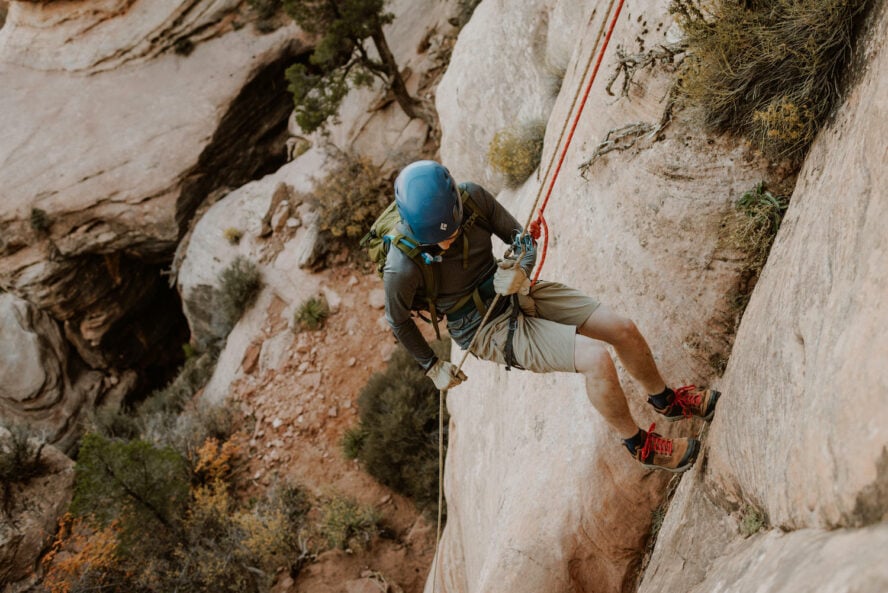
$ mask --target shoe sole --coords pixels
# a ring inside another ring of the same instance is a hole
[[[700,442],[696,439],[690,438],[689,441],[691,443],[689,453],[687,454],[685,463],[675,468],[670,468],[663,466],[642,463],[643,466],[649,469],[661,470],[673,473],[682,473],[691,468],[694,464],[700,451]]]
[[[663,416],[667,422],[675,422],[689,418],[700,418],[707,422],[711,420],[714,416],[717,403],[721,395],[719,391],[715,390],[711,390],[712,394],[711,399],[711,407],[709,413],[705,416],[691,416],[687,417],[683,415],[673,416]]]

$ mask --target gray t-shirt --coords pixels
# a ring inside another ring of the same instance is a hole
[[[478,220],[468,230],[462,229],[450,248],[442,253],[442,261],[431,265],[439,266],[436,308],[438,312],[448,311],[461,297],[471,292],[486,279],[490,278],[496,269],[496,259],[493,254],[491,236],[495,234],[508,245],[521,230],[521,226],[513,216],[493,198],[491,194],[476,183],[461,184],[471,196],[477,208],[487,221],[487,225]],[[396,339],[402,343],[422,367],[427,369],[433,362],[435,355],[428,343],[422,335],[410,312],[415,294],[423,288],[423,274],[418,265],[399,249],[392,246],[388,253],[383,275],[386,298],[386,318],[393,330]],[[474,310],[456,322],[447,324],[450,334],[463,349],[467,348],[481,321],[481,316]],[[468,238],[468,258],[464,262],[464,237]],[[499,299],[503,305],[508,305],[508,299]]]

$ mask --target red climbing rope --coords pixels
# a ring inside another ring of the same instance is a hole
[[[533,223],[527,225],[529,232],[536,242],[539,238],[539,231],[541,226],[545,231],[545,237],[540,255],[540,259],[533,276],[532,283],[536,283],[545,261],[548,248],[549,233],[544,217],[544,212],[553,191],[554,186],[559,174],[591,90],[594,81],[598,72],[608,45],[614,30],[625,0],[618,0],[603,43],[600,48],[597,59],[577,110],[556,166],[549,183],[543,202]],[[534,206],[540,200],[538,195]]]
[[[545,260],[549,234],[548,227],[544,217],[544,212],[564,160],[592,86],[625,0],[610,0],[607,15],[611,12],[615,1],[618,3],[603,43],[600,47],[597,60],[584,92],[582,100],[575,116],[542,205],[535,220],[529,220],[523,227],[537,241],[541,230],[545,232],[545,240],[539,264],[534,275],[533,282],[536,282]],[[433,593],[437,593],[439,576],[440,548],[443,496],[443,424],[439,424],[439,501],[433,574]],[[476,332],[457,367],[457,371],[461,369],[473,347],[480,332]],[[443,422],[444,410],[444,391],[439,391],[439,422]],[[486,323],[500,296],[498,293],[482,319],[481,326]],[[599,46],[605,21],[602,21],[602,27],[598,32],[592,54]],[[542,188],[541,186],[531,210],[531,217],[539,202]],[[554,163],[550,159],[543,179],[547,179]],[[568,113],[572,113],[576,104],[579,93],[575,94]],[[588,60],[581,80],[585,78],[589,71],[592,60]],[[559,135],[558,145],[561,144],[566,128],[566,122]]]

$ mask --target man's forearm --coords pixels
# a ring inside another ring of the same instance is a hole
[[[396,338],[411,354],[420,366],[424,369],[428,369],[434,362],[436,357],[433,351],[412,319],[410,319],[398,325],[394,325],[392,329]]]

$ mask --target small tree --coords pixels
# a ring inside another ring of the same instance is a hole
[[[77,515],[94,517],[103,527],[116,520],[120,521],[124,546],[145,544],[143,533],[151,532],[158,539],[164,536],[178,538],[183,510],[188,502],[190,478],[187,462],[183,456],[171,448],[158,448],[147,442],[139,440],[128,442],[107,439],[96,434],[88,434],[82,439],[76,467],[75,493],[71,510]]]
[[[319,40],[307,64],[293,64],[286,73],[294,100],[296,121],[307,132],[315,131],[336,114],[349,86],[369,86],[374,77],[383,80],[392,91],[397,102],[409,117],[430,120],[418,100],[409,94],[383,30],[383,26],[393,21],[394,15],[384,11],[385,0],[282,0],[285,11],[304,31],[318,36]],[[372,57],[363,44],[369,38],[373,43],[379,58]]]

